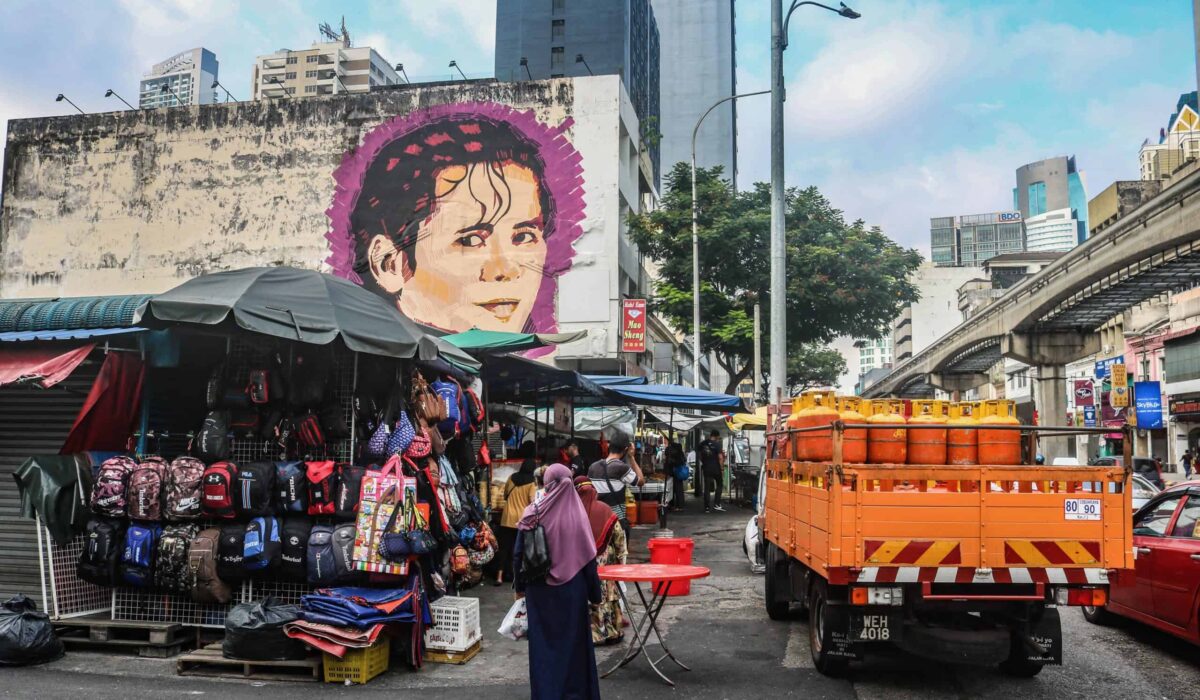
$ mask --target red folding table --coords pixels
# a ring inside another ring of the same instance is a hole
[[[669,685],[675,685],[659,668],[658,664],[668,657],[684,671],[691,670],[674,656],[665,643],[656,623],[672,584],[710,576],[709,568],[687,565],[649,564],[603,565],[598,568],[599,577],[603,580],[633,583],[643,608],[640,616],[635,614],[623,587],[618,588],[625,609],[633,619],[633,636],[620,661],[601,676],[606,677],[635,659],[639,655],[644,654],[652,669]],[[655,635],[657,643],[665,653],[655,660],[645,648],[651,633]],[[641,583],[651,584],[651,597],[647,599]]]

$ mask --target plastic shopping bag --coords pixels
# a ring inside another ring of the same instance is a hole
[[[525,598],[521,598],[515,601],[504,618],[498,630],[499,634],[514,641],[525,639],[528,627]]]

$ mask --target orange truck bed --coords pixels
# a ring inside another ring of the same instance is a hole
[[[1131,495],[1125,469],[1107,466],[948,466],[835,464],[772,459],[768,461],[763,529],[765,539],[833,584],[884,582],[1106,584],[1110,570],[1133,569]]]

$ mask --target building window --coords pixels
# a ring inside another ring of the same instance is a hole
[[[288,80],[292,80],[296,78],[298,73],[294,72],[286,72],[285,75],[285,79]]]
[[[305,72],[306,78],[313,78],[317,77],[318,70],[309,70]]]
[[[1044,181],[1038,181],[1028,185],[1029,212],[1029,216],[1036,216],[1046,212],[1046,186]]]
[[[551,47],[551,63],[550,67],[552,72],[557,71],[561,72],[564,68],[565,54],[565,49],[562,47]]]
[[[316,63],[319,59],[319,55],[313,54],[306,56],[306,63]]]
[[[296,64],[298,61],[298,57],[294,56],[288,56],[285,62],[289,65]]]
[[[565,38],[565,20],[552,20],[552,29],[551,38],[552,42],[559,43],[563,42]]]
[[[318,87],[314,85],[306,85],[305,88],[305,93],[310,94],[316,93]]]
[[[552,12],[555,14],[561,14],[565,12],[565,0],[552,0]]]

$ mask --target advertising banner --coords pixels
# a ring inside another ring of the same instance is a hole
[[[1128,407],[1130,403],[1129,389],[1127,378],[1126,368],[1124,364],[1118,363],[1113,365],[1109,368],[1111,373],[1111,390],[1110,397],[1111,405],[1115,408]]]
[[[622,304],[622,352],[639,353],[646,351],[646,309],[647,303],[645,299],[623,299]]]
[[[1096,410],[1095,406],[1085,406],[1083,408],[1084,424],[1083,422],[1084,427],[1096,427]]]
[[[1111,358],[1109,358],[1095,362],[1094,369],[1094,374],[1097,379],[1101,379],[1108,376],[1110,367],[1115,364],[1124,364],[1124,355]]]
[[[1074,403],[1076,407],[1091,406],[1095,406],[1093,382],[1087,379],[1079,380],[1074,380]]]
[[[1160,429],[1164,427],[1163,423],[1162,400],[1160,383],[1156,381],[1142,381],[1134,383],[1134,396],[1137,426],[1143,429]]]

